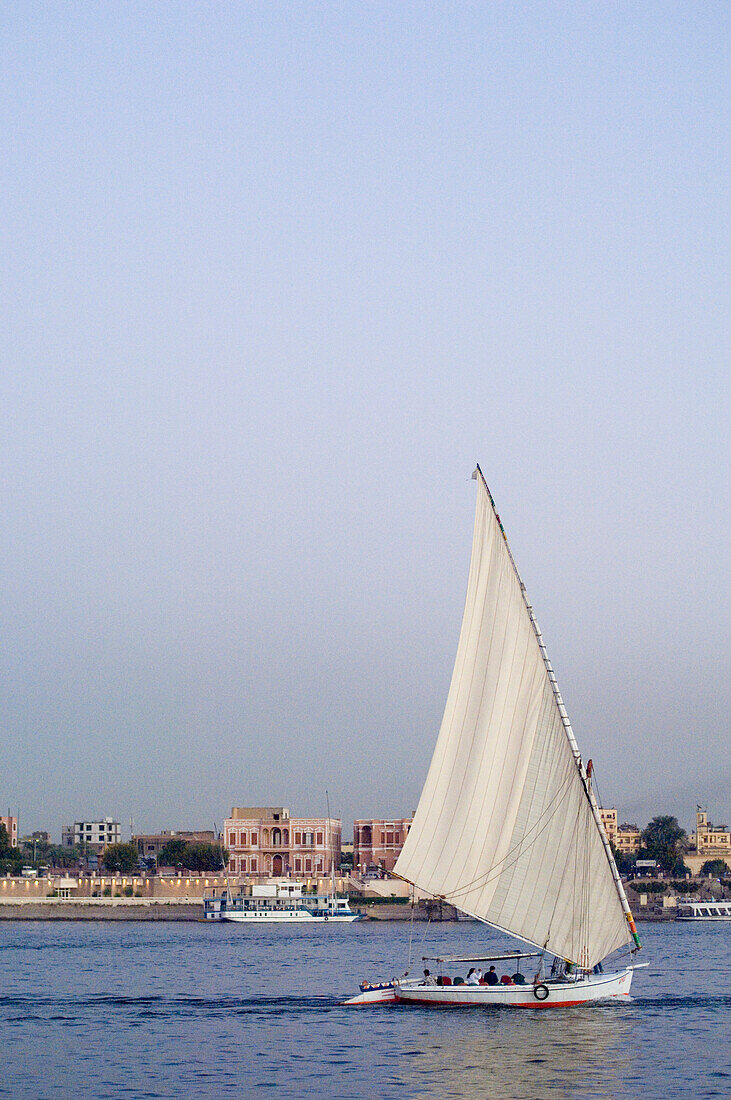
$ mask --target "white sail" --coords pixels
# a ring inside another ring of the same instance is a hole
[[[630,940],[628,923],[576,756],[569,741],[549,673],[513,561],[484,481],[480,474],[472,554],[465,610],[453,675],[439,737],[412,826],[394,872],[426,892],[444,898],[463,911],[587,968]]]

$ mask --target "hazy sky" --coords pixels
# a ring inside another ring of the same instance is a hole
[[[325,813],[325,789],[349,836],[354,816],[407,814],[415,807],[441,720],[463,611],[479,460],[490,485],[539,619],[584,756],[594,758],[602,799],[631,821],[670,811],[688,828],[699,800],[716,820],[731,817],[729,752],[728,143],[727,3],[32,3],[2,5],[1,121],[0,418],[2,444],[0,807],[19,811],[21,832],[108,813],[141,830],[218,826],[233,804],[285,804],[295,813]]]

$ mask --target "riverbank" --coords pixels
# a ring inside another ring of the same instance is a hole
[[[79,901],[53,899],[34,901],[7,901],[0,904],[0,921],[78,921],[82,920],[103,921],[201,921],[203,917],[202,902],[173,902],[120,899],[90,899]]]
[[[172,921],[203,921],[202,903],[198,900],[168,902],[154,899],[98,898],[79,900],[50,898],[30,901],[20,900],[0,902],[0,921]],[[413,914],[410,906],[385,902],[360,906],[357,900],[351,898],[351,908],[366,920],[377,922],[401,922],[413,920],[419,922],[462,922],[451,906],[434,907],[417,906]],[[670,922],[675,920],[675,910],[651,910],[634,914],[639,922]]]

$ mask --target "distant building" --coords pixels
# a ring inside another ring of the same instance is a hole
[[[217,838],[213,830],[185,831],[165,830],[157,834],[141,834],[132,836],[132,842],[136,845],[140,857],[158,859],[161,849],[171,840],[180,840],[186,843],[215,843]]]
[[[354,853],[353,860],[354,872],[362,874],[372,870],[392,871],[412,824],[412,818],[405,819],[359,819],[354,822]]]
[[[4,825],[6,829],[11,847],[17,848],[18,844],[18,821],[17,816],[12,815],[2,816],[0,814],[0,824]]]
[[[630,856],[638,854],[641,846],[641,832],[638,826],[633,824],[623,823],[617,828],[615,847],[621,854]]]
[[[602,823],[607,837],[611,844],[617,847],[617,812],[616,808],[612,808],[608,809],[600,808],[599,811]]]
[[[62,846],[70,848],[83,845],[90,851],[101,852],[106,846],[121,842],[121,827],[119,822],[109,817],[99,821],[77,821],[70,825],[62,826]]]
[[[338,818],[291,818],[288,809],[283,807],[232,807],[231,817],[224,821],[224,842],[230,853],[228,868],[230,873],[259,877],[327,875],[338,870],[340,862],[342,825]]]
[[[731,834],[726,825],[720,825],[709,823],[706,811],[698,805],[696,816],[696,831],[692,838],[694,842],[697,855],[712,858],[728,859],[731,855]]]

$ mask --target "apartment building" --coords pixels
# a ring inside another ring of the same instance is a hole
[[[93,821],[79,820],[70,825],[62,826],[62,847],[84,846],[89,850],[99,852],[109,845],[121,842],[121,824],[109,816],[101,820]]]
[[[18,848],[18,820],[17,816],[9,815],[4,816],[0,815],[0,824],[4,825],[6,829],[11,847]]]

